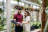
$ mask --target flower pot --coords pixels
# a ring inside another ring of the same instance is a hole
[[[41,24],[39,24],[39,27],[41,27]]]
[[[35,28],[33,25],[31,28],[31,31],[36,29]]]
[[[35,29],[38,29],[40,27],[36,26]]]
[[[36,25],[34,25],[32,26],[36,29],[40,28]]]

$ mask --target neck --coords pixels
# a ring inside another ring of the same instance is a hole
[[[21,14],[19,13],[18,13],[19,15]]]
[[[25,18],[27,17],[26,15]]]

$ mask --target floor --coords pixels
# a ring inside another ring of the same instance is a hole
[[[41,32],[41,29],[36,29],[32,31],[30,32]]]
[[[41,29],[36,29],[34,30],[30,32],[41,32]],[[2,31],[0,32],[4,32],[6,31]],[[14,30],[13,32],[15,32]]]
[[[32,31],[30,32],[41,32],[41,29],[36,29]],[[15,32],[15,31],[14,30],[14,32]]]

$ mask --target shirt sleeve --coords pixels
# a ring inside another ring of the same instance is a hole
[[[26,21],[30,21],[30,17],[29,15],[26,19]]]
[[[16,19],[16,13],[14,16],[14,19]]]

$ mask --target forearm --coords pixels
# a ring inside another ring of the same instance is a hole
[[[11,22],[15,24],[18,22],[13,20]]]
[[[30,22],[28,21],[23,21],[22,24],[26,24]]]
[[[27,22],[22,22],[22,24],[27,24]]]

